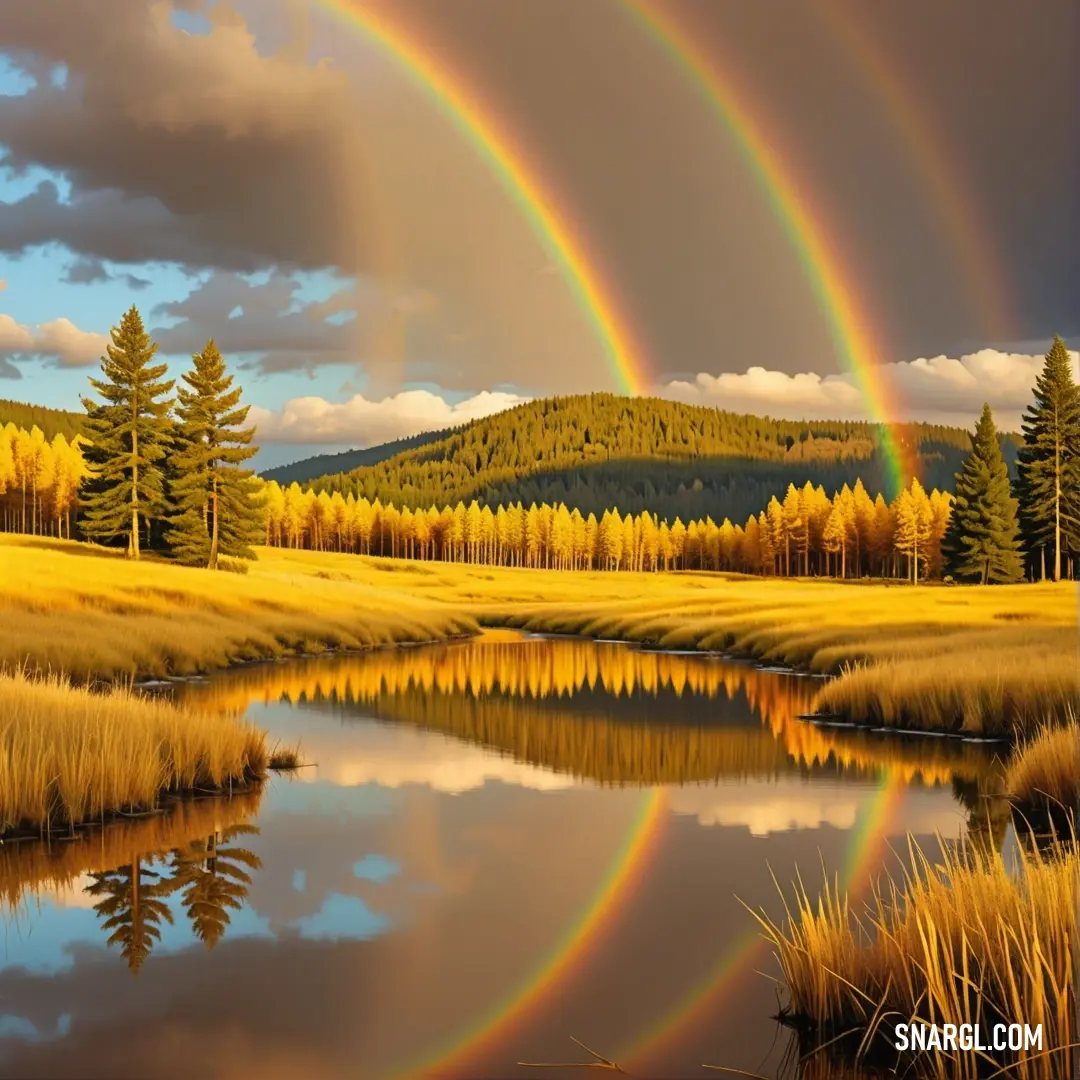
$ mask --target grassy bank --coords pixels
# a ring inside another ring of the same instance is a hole
[[[152,562],[133,564],[100,547],[0,536],[0,662],[19,662],[86,675],[190,673],[224,667],[239,661],[294,653],[443,639],[476,630],[478,624],[626,640],[666,649],[722,650],[841,677],[823,687],[816,706],[852,719],[909,727],[1010,734],[1031,717],[1060,717],[1080,692],[1077,652],[1077,593],[1072,583],[977,587],[918,586],[767,579],[708,573],[651,574],[563,572],[379,559],[263,548],[248,574],[211,573]]]
[[[1017,1079],[1068,1075],[1068,1055],[1059,1050],[1069,1043],[1076,990],[1074,983],[1078,856],[1065,850],[1023,856],[1023,869],[1012,868],[1000,853],[970,848],[948,850],[941,864],[913,849],[913,868],[903,880],[878,886],[865,914],[855,914],[846,898],[829,887],[821,898],[800,887],[783,925],[759,916],[780,961],[789,997],[786,1018],[802,1032],[804,1044],[821,1048],[834,1039],[832,1052],[853,1059],[868,1058],[907,1075],[965,1077],[988,1075],[1005,1065]],[[909,1023],[979,1024],[985,1033],[996,1023],[1043,1024],[1043,1050],[1059,1049],[1056,1055],[929,1051],[914,1058],[892,1050],[894,1024]]]
[[[937,586],[913,587],[751,579],[696,575],[671,575],[651,583],[626,574],[620,598],[593,598],[584,586],[575,598],[563,598],[555,587],[545,602],[483,603],[478,612],[480,619],[534,631],[621,639],[663,648],[722,650],[764,661],[841,676],[822,687],[814,707],[847,719],[891,726],[1009,736],[1040,718],[1063,717],[1080,692],[1076,589],[1070,584],[956,588]]]
[[[263,734],[248,724],[229,717],[183,709],[167,701],[142,698],[121,690],[103,695],[72,686],[60,677],[33,678],[19,672],[0,674],[0,835],[42,832],[103,820],[117,814],[136,814],[153,810],[163,795],[225,790],[266,776],[268,754]]]
[[[120,553],[90,545],[0,534],[0,665],[22,665],[70,673],[74,678],[197,673],[225,667],[236,662],[340,647],[356,649],[393,643],[437,640],[476,630],[474,620],[460,609],[413,595],[370,574],[363,580],[336,569],[344,560],[294,560],[288,552],[264,551],[246,574],[215,573],[151,561],[130,562]]]

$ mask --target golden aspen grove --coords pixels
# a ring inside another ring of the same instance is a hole
[[[950,517],[950,495],[936,489],[928,494],[916,479],[890,505],[880,493],[872,498],[860,481],[829,496],[822,486],[790,484],[782,502],[773,496],[767,507],[740,526],[725,518],[719,524],[709,517],[684,523],[678,516],[670,523],[647,512],[621,515],[617,508],[586,516],[564,504],[482,506],[478,501],[416,511],[366,499],[269,482],[264,489],[267,545],[424,560],[437,560],[562,570],[712,570],[792,576],[879,577],[921,577],[941,575],[941,542]]]
[[[789,485],[783,501],[773,497],[766,508],[740,525],[711,518],[668,522],[646,511],[623,515],[615,508],[585,516],[563,504],[488,506],[476,500],[421,510],[293,484],[283,487],[271,479],[260,488],[267,545],[294,549],[561,570],[709,570],[794,576],[925,578],[942,576],[941,544],[950,516],[951,496],[935,489],[928,494],[916,479],[889,504],[880,493],[872,497],[860,480],[829,496],[821,485]],[[4,531],[71,538],[81,482],[90,475],[78,435],[69,441],[59,432],[50,442],[36,425],[28,431],[9,422],[0,431],[0,516]]]

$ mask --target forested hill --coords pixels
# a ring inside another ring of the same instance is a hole
[[[437,440],[399,453],[371,465],[319,477],[311,487],[416,508],[477,499],[491,504],[561,502],[586,514],[616,507],[625,514],[647,510],[670,519],[710,515],[740,521],[762,509],[773,494],[782,497],[789,482],[822,484],[828,493],[860,477],[871,492],[889,487],[878,426],[863,422],[837,421],[792,422],[739,414],[663,400],[597,394],[539,400],[471,423]],[[925,486],[949,490],[970,443],[966,430],[914,423],[903,427],[899,437],[919,448]],[[1003,448],[1011,467],[1016,458],[1016,440],[1004,435]]]
[[[56,434],[62,434],[68,440],[81,431],[84,418],[83,414],[13,401],[0,398],[0,428],[10,422],[19,428],[29,431],[35,425],[40,428],[46,437],[51,440]]]
[[[259,473],[266,480],[273,480],[282,486],[297,482],[302,484],[327,475],[339,475],[367,466],[374,465],[401,452],[447,438],[452,432],[452,428],[438,431],[427,432],[364,449],[354,449],[335,454],[319,455],[296,462],[264,470]]]

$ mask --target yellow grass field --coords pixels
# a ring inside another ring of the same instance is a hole
[[[346,561],[325,558],[318,564],[266,549],[245,575],[189,568],[148,560],[132,563],[120,553],[80,543],[0,535],[0,667],[22,664],[71,674],[75,678],[189,674],[223,668],[236,662],[300,652],[318,652],[330,647],[360,648],[402,642],[432,641],[476,630],[474,619],[444,604],[435,604],[395,587],[392,575],[368,575],[368,581],[344,575],[337,567]]]
[[[726,650],[824,673],[855,669],[823,688],[818,708],[885,724],[1003,733],[1060,714],[1080,693],[1077,657],[1077,591],[1073,583],[976,587],[918,586],[768,579],[696,572],[663,574],[563,572],[393,560],[264,548],[248,574],[214,573],[149,561],[132,564],[119,555],[86,545],[4,536],[0,538],[0,665],[22,662],[84,676],[179,674],[216,669],[243,660],[300,652],[435,640],[475,632],[479,624],[634,641],[672,649]]]

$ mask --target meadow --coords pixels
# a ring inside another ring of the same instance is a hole
[[[632,642],[663,651],[721,651],[837,677],[806,681],[806,708],[870,724],[1006,736],[1022,743],[1008,767],[1006,785],[1017,807],[1076,802],[1079,741],[1068,721],[1077,693],[1077,599],[1072,583],[982,587],[775,579],[716,573],[561,572],[264,549],[244,573],[211,573],[55,539],[3,536],[0,547],[0,833],[44,831],[125,815],[154,814],[168,794],[229,790],[237,784],[255,791],[272,763],[265,737],[228,709],[142,697],[121,687],[97,693],[92,683],[208,672],[261,659],[444,641],[498,627]],[[999,853],[968,844],[936,863],[917,851],[909,876],[880,883],[867,909],[858,912],[832,887],[821,898],[800,886],[783,922],[763,923],[780,959],[789,993],[789,1020],[815,1043],[855,1029],[865,1051],[886,1019],[897,1016],[986,1024],[1021,1003],[1025,1021],[1044,1024],[1051,1047],[1067,1039],[1077,870],[1075,851],[1028,852],[1023,874],[1015,874]],[[877,735],[797,724],[792,737],[810,762]],[[504,718],[481,717],[486,731],[505,730],[504,749],[512,749],[529,710],[515,708]],[[631,653],[635,667],[617,677],[664,682],[655,656]],[[564,723],[551,731],[551,764],[580,733]],[[930,1070],[960,1076],[969,1063],[941,1059]],[[452,730],[477,718],[438,715],[429,722]],[[484,673],[458,671],[449,655],[447,680],[483,680]],[[401,655],[403,685],[413,685],[408,655]],[[1014,1075],[1050,1075],[1020,1063]],[[365,686],[350,675],[354,694]]]
[[[397,643],[439,640],[477,631],[474,619],[449,607],[416,598],[371,574],[367,581],[344,574],[329,559],[316,566],[274,551],[264,551],[247,573],[210,572],[147,559],[132,563],[117,551],[82,543],[0,534],[0,668],[24,665],[34,669],[66,673],[78,680],[191,674],[224,668],[240,662],[335,648],[360,649]]]
[[[286,655],[432,641],[477,633],[481,625],[629,641],[663,649],[718,650],[840,677],[822,686],[815,708],[849,719],[877,724],[1005,736],[1064,715],[1080,691],[1077,651],[1077,592],[1071,582],[979,587],[775,579],[716,573],[567,572],[397,560],[263,548],[247,574],[207,572],[146,560],[133,564],[112,551],[77,543],[6,536],[0,538],[0,663],[63,671],[77,678],[180,675],[219,669],[240,662]]]

